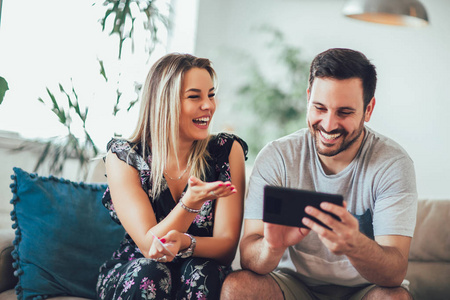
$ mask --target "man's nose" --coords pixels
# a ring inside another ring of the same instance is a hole
[[[338,128],[336,116],[330,112],[328,112],[323,118],[321,124],[320,124],[322,127],[326,132],[330,132]]]

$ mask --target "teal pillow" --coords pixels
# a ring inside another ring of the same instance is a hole
[[[113,251],[117,248],[124,235],[123,227],[113,222],[108,213],[101,203],[102,196],[106,188],[106,184],[96,184],[78,183],[54,177],[42,177],[35,174],[30,174],[19,168],[13,168],[15,174],[11,176],[14,181],[11,185],[13,196],[11,203],[15,206],[10,216],[14,222],[13,227],[16,231],[16,237],[13,243],[15,247],[13,253],[15,274],[19,279],[16,289],[17,299],[44,299],[48,297],[67,295],[95,299],[96,297],[95,289],[100,265],[111,257]]]

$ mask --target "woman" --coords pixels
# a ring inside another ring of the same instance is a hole
[[[129,141],[113,139],[108,145],[108,152],[105,160],[108,183],[108,188],[102,200],[114,220],[123,225],[127,233],[118,250],[114,252],[112,258],[102,265],[97,286],[98,298],[106,299],[218,299],[221,286],[236,252],[241,228],[245,179],[244,163],[247,152],[247,144],[234,135],[222,133],[217,135],[209,135],[208,129],[216,108],[215,93],[216,75],[208,59],[197,58],[187,54],[169,54],[157,61],[149,72],[144,88],[138,125]]]

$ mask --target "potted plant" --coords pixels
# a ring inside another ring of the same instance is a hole
[[[48,87],[46,96],[37,100],[48,106],[66,130],[66,135],[52,138],[42,142],[45,144],[34,169],[35,173],[44,166],[44,162],[52,162],[48,166],[48,172],[57,175],[62,174],[67,158],[74,158],[78,161],[82,177],[86,179],[88,172],[88,164],[90,160],[99,154],[98,148],[91,136],[90,131],[86,124],[89,114],[89,109],[87,105],[81,106],[76,89],[73,84],[68,88],[59,83],[59,90],[55,92]],[[170,19],[161,13],[156,5],[157,0],[104,0],[101,4],[105,11],[99,23],[103,32],[118,38],[118,50],[117,59],[119,63],[122,59],[124,54],[124,42],[129,40],[132,45],[129,55],[134,55],[135,26],[139,23],[147,33],[146,44],[146,53],[150,56],[158,42],[158,30],[162,28],[170,30]],[[117,83],[116,90],[116,97],[113,102],[111,111],[114,117],[120,110],[120,104],[122,100],[122,91]],[[99,68],[99,76],[103,77],[105,84],[110,79],[104,61],[98,58]],[[127,110],[131,109],[138,100],[142,83],[136,81],[135,86],[136,97],[129,102]],[[82,136],[78,136],[73,132],[83,132]]]
[[[272,27],[264,26],[258,29],[270,37],[267,47],[274,51],[273,67],[283,73],[281,82],[278,78],[274,81],[261,71],[258,64],[254,62],[250,62],[248,81],[241,85],[237,91],[240,107],[239,111],[247,116],[236,126],[248,143],[250,150],[250,160],[251,162],[266,143],[298,130],[306,121],[306,91],[308,82],[309,62],[302,57],[301,49],[286,42],[284,35],[278,30]]]

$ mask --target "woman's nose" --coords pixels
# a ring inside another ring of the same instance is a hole
[[[214,109],[215,105],[213,99],[212,101],[209,97],[205,97],[207,98],[203,99],[201,107],[202,110],[210,110]]]

